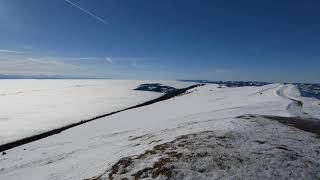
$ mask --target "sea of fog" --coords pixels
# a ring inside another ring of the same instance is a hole
[[[186,87],[192,83],[173,81],[154,81],[132,80],[0,80],[0,144],[4,144],[10,142],[26,137],[77,122],[88,119],[111,112],[142,103],[149,100],[159,97],[163,93],[133,90],[142,83],[160,83],[177,88]]]

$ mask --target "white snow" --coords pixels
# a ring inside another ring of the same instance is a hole
[[[116,80],[0,80],[0,144],[2,144],[52,129],[83,120],[86,120],[104,114],[142,103],[143,102],[153,99],[162,95],[161,93],[136,91],[134,89],[143,83],[151,83],[154,81],[138,81]],[[174,81],[159,81],[163,84],[179,88],[188,86],[190,83]]]
[[[82,179],[104,174],[107,169],[122,157],[140,154],[158,144],[171,141],[180,135],[201,132],[207,130],[222,134],[231,131],[244,134],[246,138],[255,138],[252,130],[262,128],[254,124],[249,127],[252,131],[247,132],[248,127],[244,120],[234,118],[239,115],[248,114],[287,116],[294,116],[286,109],[293,100],[280,96],[277,92],[282,89],[290,88],[285,85],[277,84],[272,84],[267,86],[257,87],[217,88],[219,85],[208,85],[191,90],[191,93],[147,106],[127,111],[100,119],[66,130],[59,134],[8,150],[6,155],[0,156],[0,179]],[[280,136],[284,141],[288,141],[285,136],[291,129],[274,122],[268,125],[267,132],[271,140]],[[320,144],[319,139],[315,139],[311,133],[295,131],[295,136],[306,144],[302,143],[304,148],[316,148],[313,146],[304,146],[309,143]],[[264,137],[264,131],[259,131],[259,137]],[[276,129],[283,127],[280,135]],[[311,153],[311,149],[304,152]],[[288,136],[293,135],[292,131]]]
[[[318,151],[319,149],[319,139],[311,138],[299,130],[291,128],[258,116],[246,116],[246,119],[232,121],[236,129],[231,130],[226,129],[219,131],[203,131],[198,133],[183,135],[171,142],[161,144],[142,154],[126,157],[120,160],[101,176],[101,179],[120,179],[127,178],[131,179],[140,178],[151,179],[151,177],[158,179],[184,179],[188,180],[197,179],[205,180],[218,179],[315,179],[320,178],[320,159]],[[304,148],[307,143],[309,148]]]
[[[303,102],[303,105],[302,110],[307,114],[313,117],[318,118],[320,119],[320,100],[316,98],[310,97],[302,97],[297,87],[297,86],[289,84],[289,86],[288,84],[286,89],[285,87],[285,92],[284,92],[289,98],[297,100]]]

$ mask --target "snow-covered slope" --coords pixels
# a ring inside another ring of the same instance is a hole
[[[286,85],[286,87],[284,91],[284,94],[289,98],[302,102],[302,108],[303,112],[310,116],[315,117],[320,119],[320,100],[316,98],[312,97],[302,97],[298,88],[296,85],[294,85],[288,84],[290,85]]]
[[[116,80],[0,80],[0,144],[2,144],[52,129],[83,120],[89,119],[100,115],[118,110],[144,102],[153,99],[162,95],[161,93],[134,91],[142,83],[151,83],[154,81],[138,81]],[[163,84],[179,88],[188,86],[191,83],[186,83],[175,81],[159,81]]]
[[[235,153],[244,153],[247,157],[255,153],[270,152],[263,157],[257,156],[260,163],[255,163],[259,167],[251,173],[267,173],[277,168],[285,169],[284,159],[273,165],[264,166],[265,163],[274,162],[283,155],[278,153],[285,148],[290,148],[294,152],[299,152],[299,156],[307,157],[308,162],[312,162],[314,170],[318,170],[315,164],[320,162],[315,150],[319,150],[320,139],[315,138],[313,134],[296,130],[281,124],[264,119],[261,123],[259,119],[241,119],[236,117],[246,114],[293,116],[287,109],[292,100],[279,95],[278,90],[286,91],[287,86],[279,84],[273,84],[259,87],[220,88],[216,85],[208,85],[191,90],[191,93],[147,106],[123,112],[87,123],[68,130],[56,135],[6,151],[6,155],[0,156],[0,179],[82,179],[101,175],[108,178],[108,170],[121,158],[144,153],[146,149],[151,149],[156,145],[171,141],[182,135],[207,131],[214,132],[214,138],[222,137],[230,133],[234,140],[231,144],[239,150]],[[160,156],[143,156],[147,162],[139,161],[130,167],[130,172],[134,172],[159,160]],[[294,161],[300,168],[298,172],[306,170],[303,164],[305,160]],[[232,169],[234,177],[246,171],[245,167],[242,172]],[[264,142],[264,140],[271,143],[263,143],[253,144],[253,142]],[[248,152],[252,147],[256,148],[252,152]],[[187,166],[180,166],[186,168],[185,172],[189,172]],[[200,137],[209,135],[205,133],[198,136]],[[281,147],[270,151],[273,147]],[[272,168],[267,171],[264,167]],[[189,148],[194,148],[191,143]],[[230,153],[235,152],[227,149]],[[212,151],[211,155],[217,152]]]

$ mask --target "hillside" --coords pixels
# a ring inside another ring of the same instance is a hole
[[[274,84],[258,87],[248,87],[222,88],[213,84],[195,88],[183,95],[147,106],[126,111],[90,122],[49,137],[6,151],[5,155],[0,156],[0,179],[82,179],[87,178],[110,179],[133,178],[184,179],[227,179],[231,178],[240,179],[316,179],[320,177],[320,141],[318,132],[301,125],[312,122],[314,126],[318,126],[318,115],[316,109],[320,109],[319,101],[301,97],[297,88],[291,85]],[[308,106],[289,107],[296,101],[300,101]],[[306,116],[294,118],[297,112]]]

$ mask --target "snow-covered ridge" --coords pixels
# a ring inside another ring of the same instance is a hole
[[[115,80],[0,80],[0,144],[3,144],[44,132],[78,122],[96,117],[100,115],[120,110],[132,106],[160,97],[164,93],[134,91],[140,84],[149,83],[157,83],[154,81],[137,81]],[[189,86],[192,83],[186,83],[174,81],[160,81],[160,83],[177,88]]]
[[[192,89],[190,93],[144,107],[129,110],[75,127],[59,134],[6,151],[6,155],[0,156],[0,179],[81,179],[93,177],[107,178],[113,166],[122,158],[143,155],[147,150],[151,150],[156,146],[175,141],[179,136],[186,135],[191,140],[202,144],[187,144],[191,148],[199,145],[210,148],[203,137],[209,136],[214,139],[226,136],[225,142],[228,154],[235,152],[234,156],[230,157],[235,163],[241,167],[243,174],[247,170],[242,166],[238,157],[245,163],[258,161],[254,164],[255,169],[251,168],[252,176],[257,170],[266,174],[265,179],[275,177],[285,177],[292,178],[307,175],[311,178],[316,178],[319,166],[320,141],[314,134],[290,127],[258,116],[250,119],[242,119],[237,117],[247,114],[278,116],[284,116],[289,117],[293,116],[287,109],[292,100],[280,96],[277,92],[281,89],[286,90],[287,86],[280,84],[273,84],[257,87],[217,88],[220,86],[212,84]],[[211,166],[203,175],[208,172],[211,177],[218,177],[243,177],[240,173],[236,173],[234,168],[229,171],[218,169]],[[148,165],[137,161],[127,168],[130,173],[153,165],[161,157],[156,154],[150,156],[146,156]],[[208,149],[208,157],[219,152],[224,157],[223,146],[216,144],[216,149]],[[267,167],[278,168],[282,171],[273,171],[284,174],[275,174],[271,176],[272,169],[266,172],[263,168],[267,162]],[[205,164],[195,166],[201,170],[211,163],[205,163],[206,157],[201,162]],[[176,166],[181,168],[181,172],[191,172],[189,166]],[[227,162],[221,161],[222,165],[230,166]],[[223,141],[212,141],[210,143],[223,143]],[[191,134],[196,134],[195,139],[190,138]],[[188,152],[181,157],[187,158]],[[252,154],[262,152],[262,155]],[[188,162],[182,159],[181,163]],[[309,166],[304,166],[306,162]]]
[[[308,115],[312,117],[320,119],[320,100],[316,98],[312,97],[305,97],[301,96],[299,89],[297,86],[297,85],[288,84],[284,89],[284,95],[291,99],[302,102],[301,107],[302,105],[302,111]]]
[[[141,85],[137,88],[134,90],[139,90],[142,85],[143,87],[143,91],[149,91],[158,92],[162,92],[163,88],[165,90],[165,94],[157,98],[132,106],[119,110],[111,112],[104,114],[97,115],[97,116],[90,119],[83,120],[57,128],[48,131],[24,138],[11,142],[1,145],[0,146],[0,151],[3,151],[35,141],[57,134],[74,127],[82,125],[89,122],[109,116],[129,110],[149,105],[163,101],[167,100],[174,97],[184,95],[185,93],[189,93],[188,90],[201,86],[203,85],[201,84],[197,84],[189,86],[185,88],[178,89],[158,84],[156,86],[160,88],[158,89],[150,89],[149,86],[154,87],[154,84],[145,84]],[[168,88],[172,90],[168,91]]]

